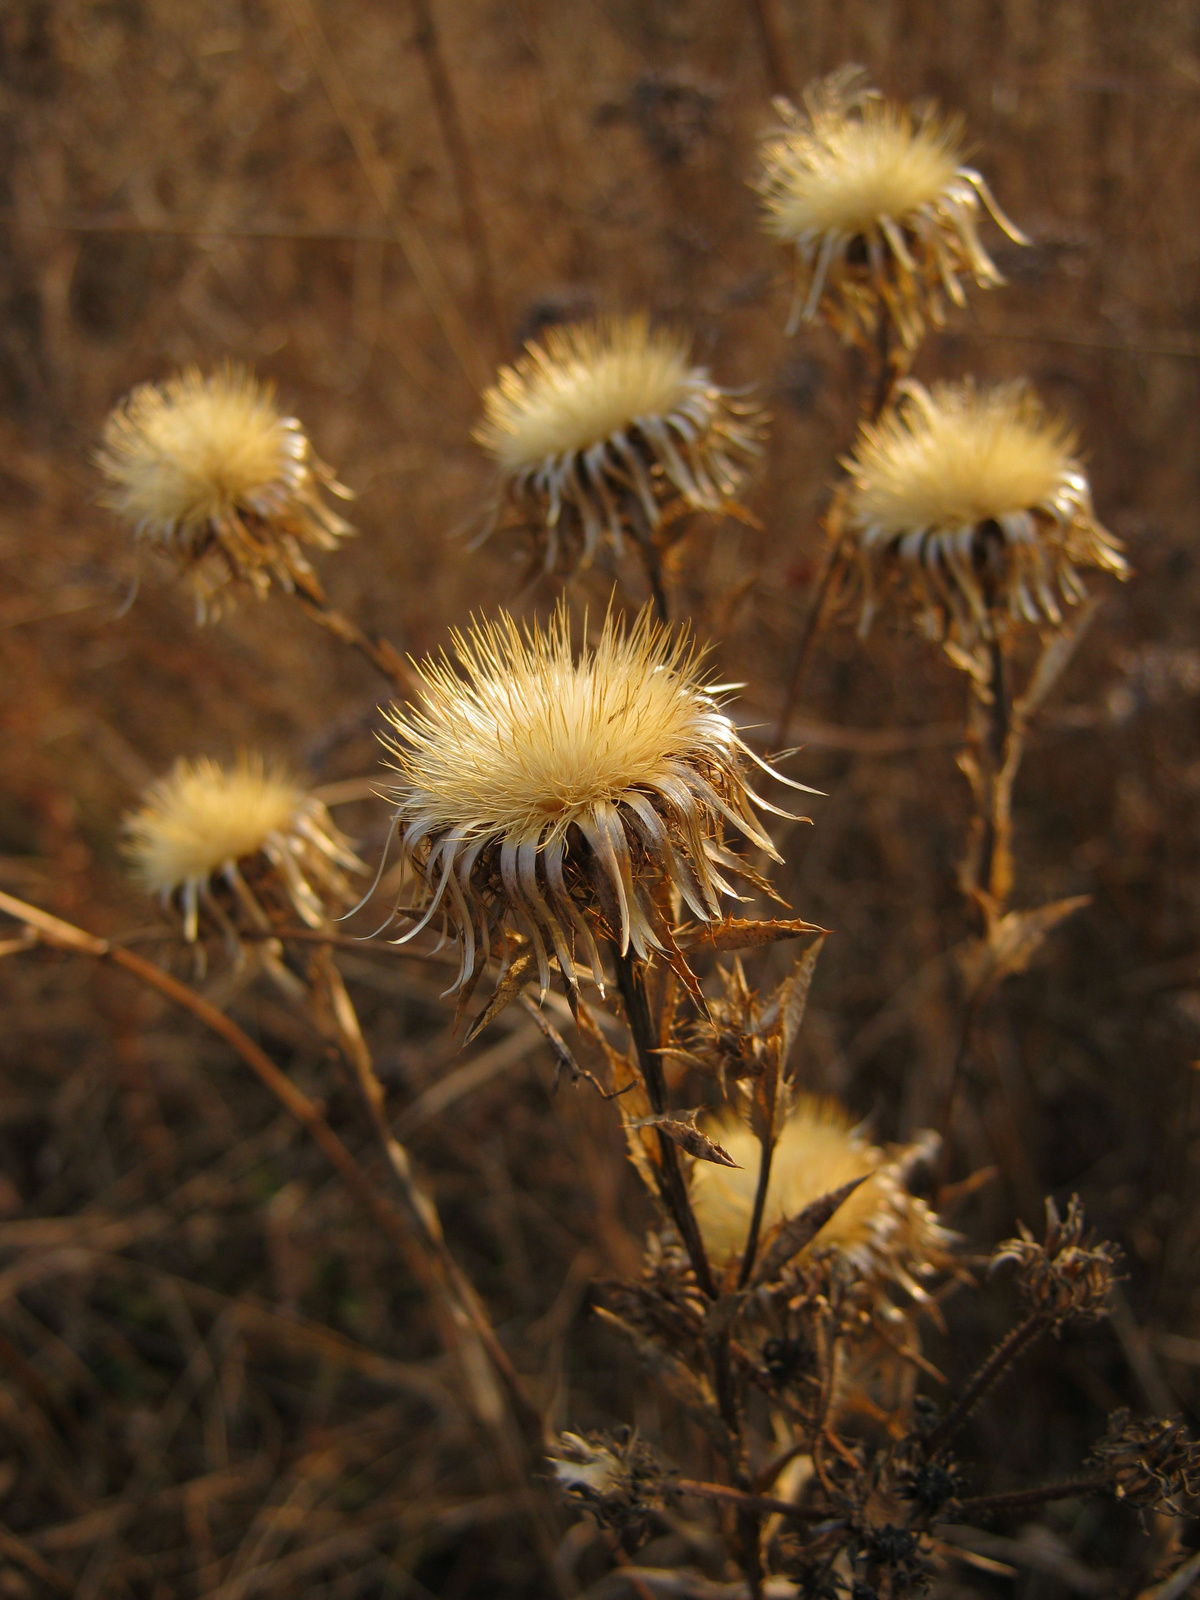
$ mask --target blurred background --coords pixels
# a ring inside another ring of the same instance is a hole
[[[648,309],[694,328],[697,353],[724,385],[755,385],[774,416],[769,451],[749,502],[762,528],[728,522],[698,530],[672,579],[723,675],[747,681],[739,715],[768,741],[824,547],[818,517],[856,421],[856,363],[820,328],[783,338],[790,286],[748,188],[772,96],[856,60],[886,93],[963,113],[975,163],[1033,247],[985,234],[1009,287],[981,294],[921,351],[918,377],[1025,375],[1080,428],[1100,517],[1124,540],[1137,577],[1105,600],[1035,733],[1016,794],[1017,905],[1093,896],[989,1007],[954,1129],[952,1176],[992,1169],[950,1216],[976,1254],[1075,1190],[1128,1259],[1117,1318],[1045,1351],[972,1426],[997,1489],[1073,1469],[1114,1405],[1194,1415],[1200,1398],[1200,659],[1196,508],[1200,451],[1200,4],[1107,0],[419,0],[6,0],[0,32],[0,887],[103,934],[150,928],[155,916],[122,876],[119,817],[176,757],[264,747],[326,784],[378,773],[379,680],[279,598],[198,630],[187,598],[98,506],[92,454],[106,411],[136,382],[230,356],[268,376],[356,498],[357,537],[320,568],[342,609],[417,654],[476,608],[548,606],[506,539],[469,546],[492,485],[470,432],[495,365],[545,324],[592,310]],[[589,1582],[590,1525],[551,1569],[515,1496],[447,1398],[448,1375],[421,1298],[298,1133],[221,1046],[113,971],[41,953],[0,961],[0,1595],[534,1595]],[[959,1024],[948,951],[969,928],[955,885],[969,802],[956,762],[966,689],[929,644],[883,625],[865,645],[838,622],[822,636],[792,730],[815,827],[784,829],[781,888],[798,912],[830,927],[796,1069],[806,1086],[840,1095],[884,1142],[938,1123]],[[369,1026],[398,1122],[516,1362],[557,1427],[630,1422],[669,1441],[671,1425],[631,1358],[587,1321],[588,1281],[635,1266],[647,1218],[610,1107],[563,1085],[528,1019],[499,1023],[460,1056],[436,975],[351,952],[342,969]],[[1055,1562],[1006,1553],[1012,1576],[950,1575],[974,1592],[1051,1595],[1136,1589],[1149,1537],[1131,1516],[1076,1508]],[[266,990],[229,983],[222,998],[370,1163],[370,1136],[318,1038]],[[1004,1294],[929,1336],[930,1359],[957,1378],[1006,1324]],[[387,808],[366,801],[337,816],[377,859]],[[595,573],[577,593],[604,598],[612,577]]]

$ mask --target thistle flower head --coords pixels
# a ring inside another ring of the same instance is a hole
[[[501,369],[497,383],[484,394],[484,416],[473,435],[500,469],[501,493],[534,533],[548,572],[558,565],[561,550],[570,565],[590,561],[605,540],[620,554],[624,532],[645,539],[659,529],[672,506],[716,512],[735,504],[751,460],[761,452],[762,413],[714,384],[707,370],[692,364],[689,337],[671,329],[653,328],[644,314],[551,328],[512,365]]]
[[[1200,1504],[1200,1444],[1191,1437],[1185,1424],[1177,1419],[1154,1418],[1137,1420],[1124,1408],[1110,1415],[1106,1435],[1093,1451],[1090,1463],[1109,1475],[1114,1495],[1140,1508],[1152,1509],[1179,1517],[1194,1515]]]
[[[871,1144],[856,1130],[848,1113],[836,1100],[801,1095],[781,1129],[774,1150],[762,1225],[763,1236],[816,1201],[855,1179],[863,1179],[800,1255],[801,1262],[826,1249],[848,1258],[860,1277],[880,1286],[891,1279],[922,1299],[917,1279],[945,1262],[953,1238],[923,1201],[908,1193],[903,1175],[922,1147],[890,1154]],[[738,1164],[737,1169],[697,1161],[690,1179],[693,1206],[709,1256],[718,1264],[732,1260],[744,1250],[752,1214],[760,1162],[758,1139],[738,1116],[729,1112],[704,1124],[704,1133],[724,1147]]]
[[[1017,1264],[1021,1293],[1030,1311],[1059,1326],[1071,1320],[1094,1321],[1106,1316],[1120,1255],[1118,1248],[1105,1240],[1095,1244],[1086,1228],[1084,1213],[1078,1196],[1071,1197],[1065,1216],[1060,1216],[1053,1199],[1046,1199],[1047,1223],[1044,1243],[1037,1242],[1022,1223],[1020,1237],[1000,1244],[992,1256],[992,1268],[1010,1259]]]
[[[330,549],[352,528],[322,500],[322,488],[347,498],[349,493],[314,455],[299,420],[278,413],[271,388],[240,367],[228,363],[208,376],[191,367],[161,383],[137,386],[109,415],[97,461],[107,482],[106,502],[134,526],[136,535],[172,558],[192,587],[200,617],[217,610],[217,595],[230,585],[246,585],[265,596],[273,579],[288,590],[310,569],[302,547]]]
[[[965,164],[961,123],[930,114],[916,120],[908,109],[883,100],[867,83],[861,67],[846,67],[805,90],[803,111],[784,99],[774,101],[782,125],[764,141],[757,187],[764,200],[766,230],[793,248],[798,274],[789,331],[822,312],[848,342],[875,342],[879,316],[890,317],[906,350],[916,348],[928,319],[939,326],[944,319],[943,292],[956,306],[966,304],[960,277],[968,275],[985,288],[1004,281],[978,239],[977,224],[982,206],[1015,243],[1027,242],[998,208],[981,174]]]
[[[441,912],[461,946],[460,988],[492,947],[492,930],[513,929],[531,940],[543,987],[549,982],[548,941],[568,985],[575,985],[573,945],[577,936],[601,986],[602,974],[593,927],[644,957],[662,945],[661,887],[673,888],[701,922],[720,918],[720,895],[734,893],[726,873],[753,876],[724,845],[725,822],[778,860],[750,806],[766,806],[746,783],[747,748],[702,676],[700,653],[685,634],[672,635],[643,611],[630,629],[609,613],[597,644],[574,654],[566,607],[560,606],[548,626],[523,629],[508,614],[452,635],[454,661],[445,655],[420,666],[424,705],[392,712],[396,815],[404,857],[419,878],[427,904],[409,939]]]
[[[854,451],[843,463],[850,475],[844,519],[855,546],[865,590],[863,629],[869,626],[879,591],[895,577],[906,579],[931,637],[953,637],[968,649],[1000,621],[1061,624],[1063,603],[1076,603],[1087,595],[1076,568],[1093,567],[1126,577],[1128,569],[1117,542],[1095,518],[1088,480],[1076,452],[1075,438],[1064,422],[1047,414],[1037,396],[1021,382],[979,390],[969,381],[926,389],[912,380],[901,385],[897,401],[874,423],[863,423]]]
[[[638,1535],[644,1530],[653,1512],[662,1510],[665,1497],[669,1492],[671,1476],[637,1434],[625,1429],[610,1435],[592,1434],[588,1438],[566,1431],[559,1436],[547,1457],[558,1489],[569,1501],[585,1507],[601,1525]]]
[[[287,904],[311,927],[322,926],[333,908],[340,909],[356,899],[346,873],[366,871],[330,818],[326,807],[280,770],[268,766],[259,756],[244,756],[230,768],[205,758],[178,762],[170,774],[150,785],[140,807],[125,818],[126,850],[135,879],[144,890],[168,900],[178,897],[184,916],[185,937],[196,940],[201,906],[229,933],[244,919],[261,929],[270,925],[264,905]]]

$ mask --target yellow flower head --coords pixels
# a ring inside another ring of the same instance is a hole
[[[916,120],[907,108],[885,101],[866,83],[862,68],[847,67],[806,89],[802,111],[783,98],[774,102],[782,124],[762,145],[762,169],[756,185],[764,201],[766,230],[794,249],[798,276],[788,331],[822,312],[848,342],[875,342],[880,311],[892,320],[906,350],[916,349],[928,318],[938,326],[944,320],[943,291],[956,306],[966,304],[960,277],[967,275],[986,288],[1004,281],[978,239],[977,224],[982,206],[1014,242],[1028,242],[998,208],[981,174],[964,164],[961,123],[929,115]]]
[[[747,748],[701,675],[700,653],[685,634],[672,635],[643,611],[629,630],[609,613],[597,644],[574,655],[566,607],[560,606],[548,626],[523,629],[508,614],[452,635],[454,655],[422,664],[423,706],[392,711],[396,814],[404,858],[420,878],[427,903],[408,939],[440,912],[461,944],[460,987],[492,945],[491,929],[515,928],[532,942],[543,986],[549,982],[548,940],[568,985],[575,985],[573,947],[576,934],[601,986],[604,977],[592,930],[600,920],[610,936],[643,957],[659,945],[654,889],[665,882],[675,887],[694,916],[707,923],[720,917],[720,895],[734,892],[725,874],[748,871],[722,842],[725,822],[778,860],[750,805],[768,808],[746,783]]]
[[[799,1260],[830,1249],[846,1257],[865,1280],[897,1282],[920,1297],[917,1279],[943,1262],[953,1238],[924,1203],[909,1193],[902,1180],[907,1151],[891,1156],[866,1141],[838,1101],[801,1095],[782,1127],[774,1151],[762,1225],[763,1235],[825,1195],[858,1178],[865,1178],[806,1247]],[[692,1202],[707,1251],[715,1264],[722,1265],[740,1255],[746,1245],[758,1179],[760,1144],[745,1122],[730,1111],[705,1123],[703,1131],[730,1154],[738,1168],[696,1161],[690,1176]]]
[[[735,504],[751,460],[761,452],[763,413],[715,385],[706,369],[691,364],[690,339],[675,330],[652,328],[644,315],[596,320],[549,329],[541,343],[531,341],[514,365],[500,369],[497,384],[484,394],[484,416],[473,435],[498,466],[504,495],[535,535],[549,572],[558,564],[561,542],[570,565],[590,561],[605,540],[620,554],[624,532],[644,539],[661,526],[669,506],[716,512]]]
[[[1073,434],[1061,420],[1048,416],[1035,394],[1021,382],[978,390],[970,381],[927,389],[912,381],[902,384],[897,401],[876,422],[863,424],[853,454],[843,462],[850,476],[845,509],[846,526],[854,540],[865,583],[864,630],[877,606],[876,592],[894,574],[906,578],[923,611],[927,632],[940,639],[951,633],[968,649],[1006,612],[1012,621],[1061,623],[1060,600],[1073,604],[1086,596],[1076,567],[1095,567],[1124,578],[1129,572],[1117,541],[1097,521]]]
[[[98,463],[107,481],[106,502],[132,524],[137,536],[173,558],[193,589],[200,618],[216,610],[215,597],[230,584],[245,584],[265,596],[273,579],[287,589],[311,570],[301,547],[332,549],[352,528],[321,499],[322,488],[345,498],[350,494],[314,455],[299,420],[278,413],[271,388],[240,367],[227,364],[208,376],[191,367],[160,384],[141,384],[115,408],[106,421]]]
[[[170,774],[150,785],[141,806],[125,818],[126,850],[135,879],[143,889],[167,899],[178,896],[184,915],[185,936],[196,939],[200,906],[204,905],[223,927],[229,924],[212,891],[220,884],[230,891],[234,911],[261,927],[267,920],[260,902],[269,881],[309,926],[321,926],[334,908],[348,906],[355,897],[345,873],[366,871],[322,804],[281,771],[255,756],[244,756],[230,768],[205,758],[178,762]],[[257,897],[247,883],[247,873],[259,883]]]

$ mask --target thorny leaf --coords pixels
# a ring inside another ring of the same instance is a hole
[[[817,961],[822,951],[825,937],[822,933],[798,958],[791,973],[781,983],[776,997],[779,1009],[779,1062],[781,1070],[785,1068],[792,1048],[802,1025],[809,992]]]
[[[631,1119],[626,1123],[630,1129],[655,1128],[677,1145],[696,1158],[722,1166],[738,1168],[738,1164],[724,1148],[706,1136],[697,1128],[692,1120],[682,1120],[664,1114]]]
[[[1090,896],[1075,896],[1029,911],[1011,911],[993,922],[986,937],[971,944],[960,958],[961,971],[968,990],[976,1004],[987,998],[1006,977],[1026,970],[1051,931],[1075,911],[1090,903]]]
[[[488,1003],[472,1024],[466,1036],[466,1043],[470,1043],[515,999],[527,980],[532,969],[536,967],[536,960],[533,950],[527,946],[515,956]]]
[[[1028,722],[1040,707],[1069,663],[1095,616],[1100,604],[1099,598],[1093,597],[1082,605],[1077,613],[1074,626],[1069,629],[1055,629],[1043,650],[1023,695],[1014,709],[1016,716],[1024,723]]]
[[[576,1085],[582,1079],[592,1084],[604,1099],[614,1099],[619,1091],[609,1092],[590,1070],[579,1063],[557,1029],[552,1025],[542,1009],[529,995],[521,994],[518,1001],[539,1028],[555,1056],[555,1089],[561,1071],[565,1069],[570,1075],[572,1084]]]
[[[730,917],[713,924],[693,925],[678,931],[675,940],[682,951],[705,948],[725,953],[754,948],[807,934],[826,934],[830,931],[801,919],[768,919],[758,920]]]
[[[755,1287],[774,1278],[788,1261],[805,1248],[832,1217],[854,1190],[872,1174],[864,1174],[812,1202],[797,1215],[782,1224],[756,1268],[751,1281]]]

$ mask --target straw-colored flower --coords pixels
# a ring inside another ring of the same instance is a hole
[[[850,476],[845,505],[845,525],[856,550],[865,583],[864,632],[879,604],[879,591],[895,576],[906,580],[920,606],[927,632],[970,648],[1003,621],[1060,624],[1061,602],[1076,603],[1087,596],[1077,568],[1097,568],[1124,578],[1129,572],[1117,541],[1096,519],[1087,478],[1077,454],[1075,437],[1064,422],[1047,414],[1037,396],[1021,382],[980,390],[970,381],[927,388],[911,381],[902,385],[897,402],[874,423],[863,424],[853,454],[843,462]]]
[[[985,288],[1004,282],[976,232],[983,207],[1015,243],[1028,242],[999,209],[980,173],[965,164],[961,123],[930,113],[915,119],[909,109],[884,100],[868,85],[861,67],[846,67],[805,90],[803,111],[782,98],[774,101],[782,126],[764,141],[758,188],[765,205],[765,229],[795,250],[796,283],[788,331],[822,313],[848,342],[875,343],[881,313],[892,321],[906,350],[916,349],[928,320],[939,326],[944,319],[943,294],[959,307],[966,303],[961,279],[968,275]]]
[[[261,929],[270,926],[267,910],[290,906],[310,927],[317,927],[358,898],[345,874],[366,870],[330,817],[326,807],[283,772],[255,756],[244,756],[228,768],[206,758],[178,762],[170,774],[150,785],[140,808],[125,817],[126,851],[134,876],[144,890],[181,905],[186,939],[196,940],[201,907],[228,933],[243,919]]]
[[[908,1192],[902,1177],[918,1148],[888,1154],[865,1139],[838,1101],[802,1095],[784,1123],[775,1146],[762,1225],[764,1237],[779,1224],[803,1211],[808,1205],[856,1178],[865,1178],[806,1247],[800,1262],[820,1251],[835,1250],[850,1261],[862,1279],[897,1282],[919,1299],[924,1296],[916,1280],[946,1262],[952,1238],[925,1203]],[[757,1136],[731,1111],[702,1123],[704,1132],[731,1154],[737,1168],[696,1161],[690,1176],[692,1203],[708,1253],[718,1266],[739,1256],[746,1246],[758,1179],[760,1150]]]
[[[561,604],[547,628],[521,628],[506,614],[451,635],[454,655],[422,664],[423,706],[392,711],[396,814],[403,855],[420,881],[426,904],[408,939],[440,913],[461,947],[460,988],[493,946],[493,927],[508,960],[507,926],[530,939],[544,988],[549,982],[548,943],[569,986],[575,986],[574,946],[577,938],[600,986],[604,977],[593,930],[644,957],[661,943],[664,885],[675,889],[695,917],[707,923],[720,917],[720,895],[733,893],[726,873],[754,876],[722,840],[725,822],[778,860],[750,805],[772,810],[746,783],[748,750],[701,674],[701,654],[685,633],[673,635],[643,611],[630,629],[609,613],[597,644],[574,655],[568,614]]]
[[[484,394],[484,415],[473,435],[500,469],[500,497],[531,530],[549,572],[563,559],[568,566],[589,562],[605,540],[620,554],[625,532],[644,542],[681,510],[723,511],[735,508],[750,462],[761,453],[764,416],[756,406],[716,386],[706,369],[692,364],[689,336],[668,328],[653,328],[644,314],[550,328],[540,343],[531,341],[513,366],[501,368],[497,384]]]
[[[271,387],[240,367],[228,363],[208,376],[191,367],[160,384],[140,384],[108,416],[97,461],[107,481],[106,502],[132,524],[138,537],[174,559],[192,588],[200,618],[217,610],[216,598],[231,584],[247,585],[263,597],[273,580],[289,591],[310,569],[303,547],[329,549],[353,529],[322,500],[323,489],[347,499],[350,493],[314,454],[299,420],[279,414]]]

